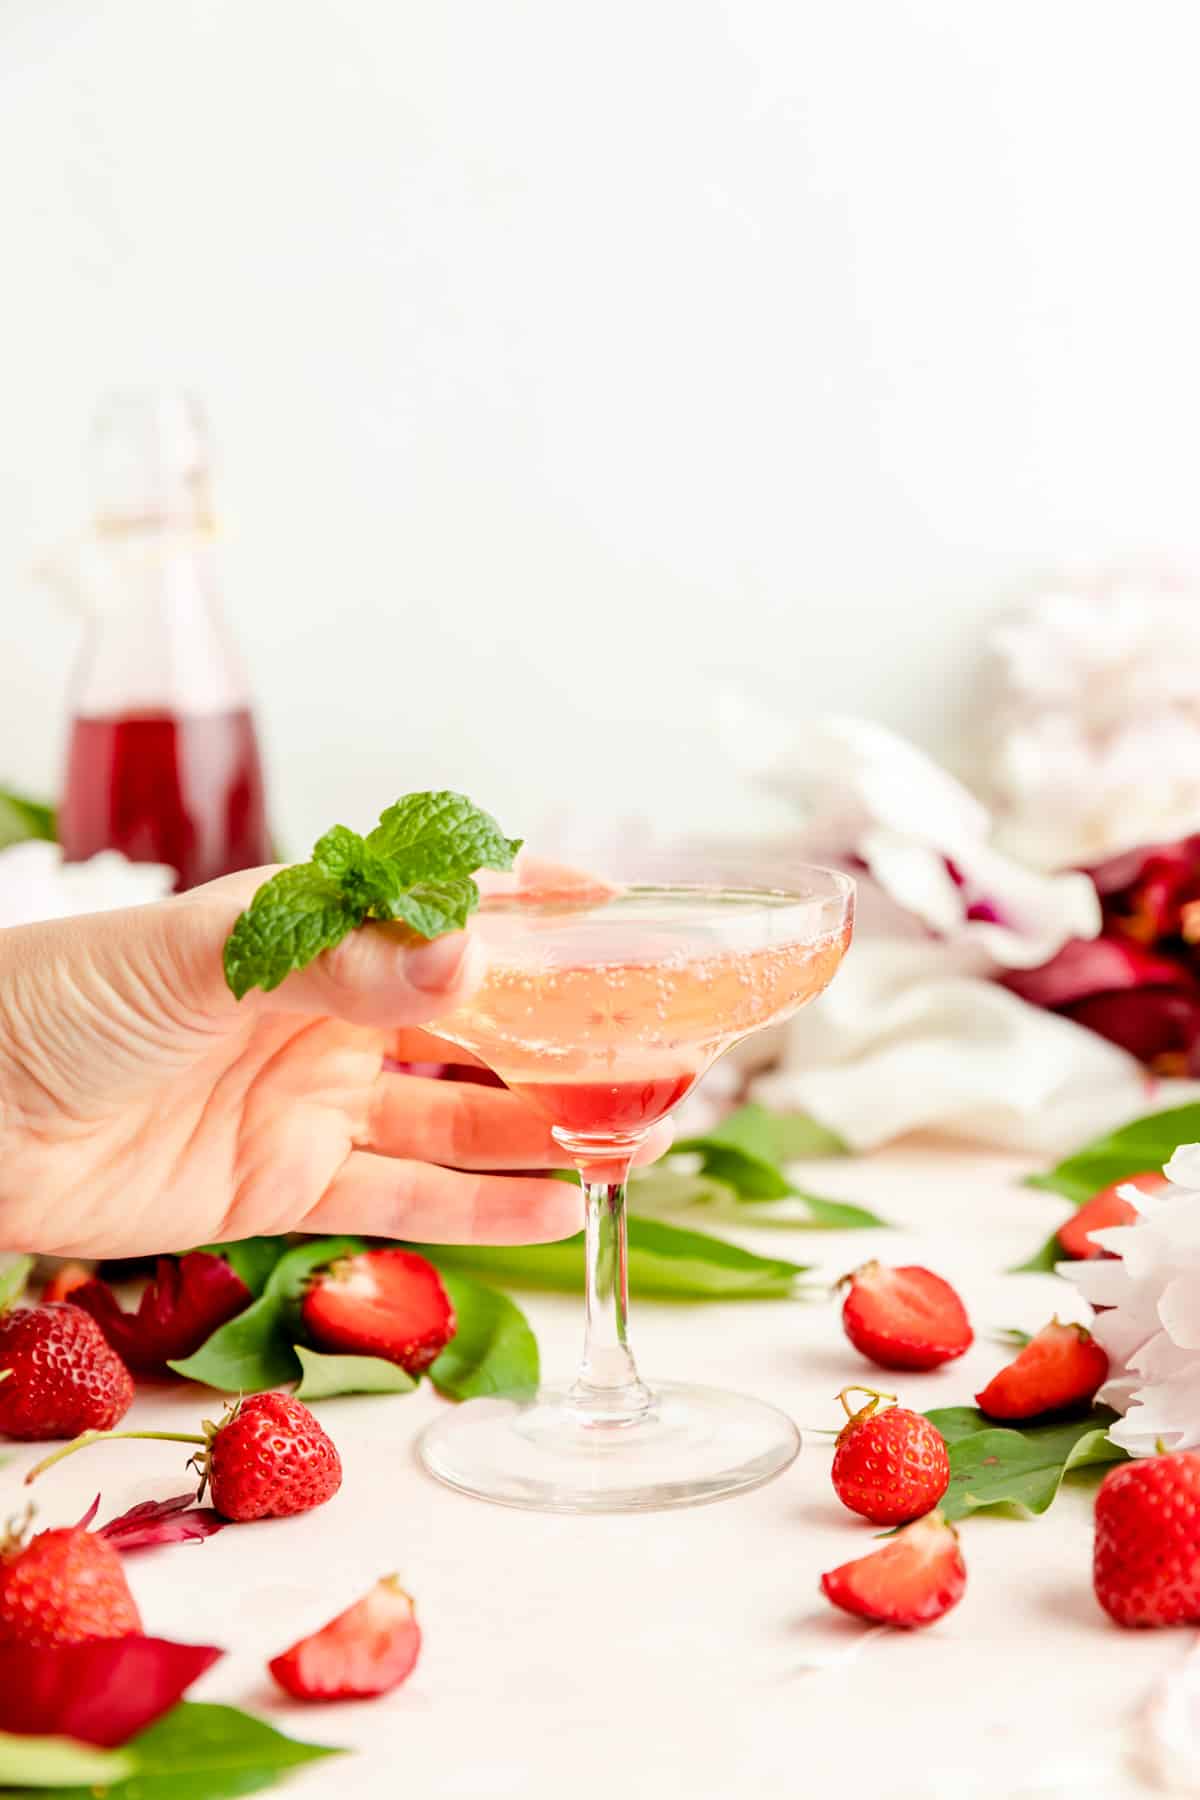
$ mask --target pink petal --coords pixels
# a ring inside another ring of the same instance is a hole
[[[0,1645],[0,1730],[26,1735],[65,1735],[107,1748],[121,1745],[174,1706],[184,1692],[224,1653],[219,1649],[132,1634],[126,1637],[31,1649],[23,1645]]]
[[[212,1508],[195,1506],[193,1494],[184,1494],[159,1502],[149,1501],[138,1504],[98,1529],[97,1534],[111,1541],[122,1554],[156,1546],[206,1539],[229,1522]],[[98,1499],[87,1518],[94,1517]]]
[[[92,1314],[107,1339],[131,1369],[141,1374],[168,1375],[168,1362],[192,1355],[220,1325],[247,1307],[253,1298],[247,1286],[222,1258],[206,1252],[192,1252],[180,1257],[159,1257],[154,1276],[143,1292],[136,1313],[125,1312],[106,1283],[95,1279],[72,1292],[71,1301]]]

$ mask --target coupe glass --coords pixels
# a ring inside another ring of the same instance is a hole
[[[541,1389],[533,1398],[468,1401],[425,1431],[419,1448],[427,1469],[456,1489],[512,1506],[559,1511],[629,1511],[704,1502],[758,1485],[788,1466],[799,1450],[799,1434],[789,1417],[758,1399],[705,1386],[642,1382],[629,1347],[625,1183],[632,1157],[652,1127],[683,1099],[720,1054],[753,1033],[783,1020],[827,987],[850,943],[854,883],[832,870],[792,867],[785,888],[702,883],[637,884],[565,892],[523,891],[484,899],[475,924],[490,953],[488,977],[466,1007],[436,1023],[437,1032],[471,1051],[552,1122],[553,1134],[578,1171],[585,1196],[586,1322],[582,1360],[573,1383]]]

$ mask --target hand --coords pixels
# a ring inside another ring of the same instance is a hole
[[[581,1196],[565,1182],[481,1172],[551,1168],[565,1161],[541,1117],[506,1090],[386,1072],[384,1060],[466,1062],[465,1053],[419,1029],[460,1004],[482,974],[481,950],[469,930],[424,943],[400,927],[368,924],[269,995],[255,992],[238,1004],[224,985],[221,950],[233,921],[270,870],[233,876],[158,904],[0,931],[0,1249],[100,1257],[175,1250],[261,1233],[347,1231],[428,1241],[517,1243],[556,1239],[580,1229]]]

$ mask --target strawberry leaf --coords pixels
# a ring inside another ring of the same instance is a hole
[[[164,1375],[176,1360],[185,1359],[201,1347],[218,1327],[247,1308],[252,1298],[249,1288],[222,1257],[198,1251],[179,1257],[159,1257],[154,1277],[143,1290],[135,1313],[125,1312],[107,1283],[95,1278],[72,1291],[71,1302],[91,1314],[113,1348],[132,1371],[145,1375]]]
[[[295,1392],[297,1398],[307,1401],[351,1394],[407,1393],[415,1389],[418,1383],[399,1365],[371,1355],[345,1354],[322,1354],[298,1344],[293,1347],[302,1371],[302,1378]]]
[[[8,1800],[20,1794],[41,1799],[49,1788],[63,1795],[77,1795],[88,1799],[133,1775],[136,1765],[133,1756],[125,1750],[106,1750],[59,1735],[19,1735],[0,1731],[0,1783]]]
[[[97,1528],[96,1535],[106,1538],[123,1554],[167,1544],[203,1540],[221,1529],[229,1522],[212,1508],[194,1505],[194,1494],[189,1493],[162,1501],[148,1501],[135,1505],[125,1513]]]
[[[680,1140],[673,1147],[672,1156],[687,1155],[699,1158],[700,1175],[723,1185],[745,1203],[799,1200],[807,1216],[797,1219],[789,1213],[788,1223],[802,1228],[821,1229],[887,1228],[887,1222],[868,1210],[844,1201],[828,1198],[797,1188],[779,1165],[782,1161],[823,1152],[812,1148],[823,1128],[800,1116],[777,1116],[753,1103],[728,1116],[709,1133]],[[827,1144],[823,1154],[833,1153]],[[805,1134],[810,1142],[802,1148]]]
[[[221,1257],[235,1272],[256,1298],[261,1294],[271,1273],[289,1246],[291,1240],[283,1236],[260,1236],[223,1243],[211,1244],[199,1247],[205,1253]]]
[[[34,1265],[34,1257],[27,1255],[16,1255],[0,1269],[0,1312],[5,1311],[21,1298]]]
[[[805,1266],[781,1259],[764,1257],[709,1234],[688,1230],[659,1220],[633,1216],[628,1221],[630,1286],[644,1297],[703,1300],[786,1298],[792,1294]],[[583,1235],[541,1246],[503,1246],[421,1247],[423,1253],[443,1271],[466,1270],[499,1282],[576,1293],[582,1290],[584,1271]]]
[[[134,1635],[51,1646],[0,1645],[0,1730],[23,1735],[60,1735],[109,1749],[123,1744],[175,1705],[184,1691],[223,1654],[215,1647],[174,1643],[164,1639]]]
[[[460,1274],[440,1270],[457,1319],[456,1334],[429,1368],[430,1380],[441,1395],[456,1400],[495,1395],[528,1395],[536,1390],[539,1377],[539,1355],[536,1339],[523,1313],[510,1298]]]
[[[1107,1432],[1117,1415],[1107,1408],[1095,1407],[1083,1418],[1013,1428],[993,1426],[978,1410],[963,1408],[936,1409],[926,1415],[948,1441],[951,1481],[939,1508],[950,1521],[993,1507],[1012,1507],[1029,1516],[1041,1515],[1052,1503],[1065,1476],[1076,1469],[1125,1461],[1126,1453],[1108,1439]]]

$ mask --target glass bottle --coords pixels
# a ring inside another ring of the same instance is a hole
[[[96,510],[91,531],[84,536],[75,580],[89,621],[72,688],[73,715],[58,830],[67,860],[82,860],[104,849],[116,849],[133,861],[164,863],[176,869],[178,890],[271,860],[261,765],[248,691],[222,613],[215,551],[208,435],[202,410],[191,396],[171,392],[129,391],[112,394],[98,412],[92,444]]]

